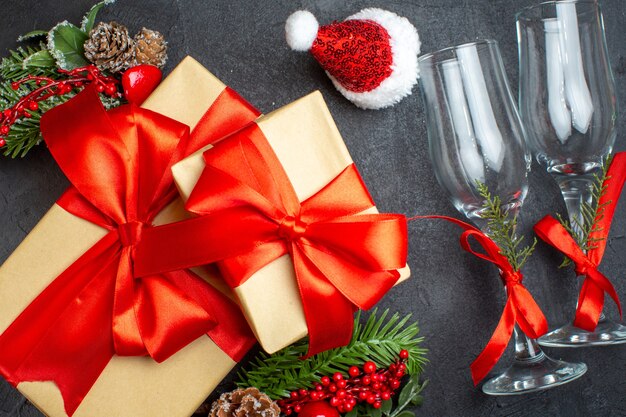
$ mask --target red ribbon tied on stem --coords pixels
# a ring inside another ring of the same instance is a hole
[[[175,241],[176,254],[161,251],[159,269],[174,269],[218,261],[224,277],[232,288],[240,285],[261,268],[285,254],[291,254],[309,333],[309,355],[347,344],[351,340],[354,308],[369,309],[396,283],[399,276],[397,269],[406,266],[407,248],[407,226],[405,217],[397,214],[361,214],[375,205],[354,165],[350,164],[335,178],[310,198],[300,202],[284,169],[258,125],[254,123],[218,143],[204,154],[206,166],[187,203],[187,210],[202,216],[188,221],[186,226],[195,230],[205,229],[207,233],[197,233],[195,240]],[[149,243],[160,240],[156,235],[138,246],[138,250],[159,251]],[[134,266],[142,275],[146,266],[138,263]],[[155,235],[164,231],[154,229]]]
[[[604,304],[604,296],[605,292],[611,297],[617,306],[621,317],[622,313],[620,300],[611,282],[597,269],[602,260],[613,216],[626,179],[626,152],[616,153],[607,172],[607,179],[603,185],[605,189],[598,203],[600,207],[604,207],[603,215],[596,219],[596,224],[588,239],[593,242],[593,247],[585,254],[561,223],[549,215],[540,220],[534,227],[535,232],[541,239],[561,252],[574,263],[577,275],[585,277],[579,294],[577,309],[574,321],[575,326],[588,331],[594,331],[597,326]]]
[[[523,277],[521,273],[515,270],[494,241],[476,227],[454,218],[443,216],[419,216],[415,218],[425,218],[442,219],[453,223],[465,229],[460,238],[460,244],[465,251],[494,264],[499,268],[501,278],[506,289],[507,299],[505,307],[498,324],[487,345],[470,366],[474,384],[476,385],[485,377],[498,361],[506,349],[511,337],[516,323],[523,332],[530,338],[538,338],[547,332],[548,326],[546,318],[530,293],[522,283]],[[475,239],[485,252],[477,252],[472,249],[470,242],[471,237]]]
[[[138,275],[133,272],[135,261],[150,263],[153,254],[135,250],[147,231],[153,228],[152,221],[177,195],[170,168],[173,164],[202,145],[200,141],[217,139],[206,135],[207,128],[224,119],[224,112],[230,112],[228,123],[215,131],[217,135],[230,126],[231,131],[254,119],[258,113],[231,90],[225,90],[200,122],[202,137],[190,136],[187,126],[154,112],[128,105],[106,112],[95,90],[88,88],[70,101],[47,112],[41,120],[41,129],[49,149],[73,186],[57,201],[66,211],[108,230],[107,234],[90,248],[49,285],[20,315],[0,337],[0,372],[15,386],[24,381],[53,381],[61,391],[68,416],[73,414],[114,354],[129,356],[150,356],[159,363],[206,333],[224,351],[235,360],[240,359],[255,341],[237,306],[195,274],[186,270]],[[167,246],[174,230],[169,230],[156,245]]]

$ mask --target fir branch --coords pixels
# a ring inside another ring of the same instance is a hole
[[[24,78],[30,75],[54,77],[56,74],[56,67],[52,61],[52,66],[36,66],[28,65],[29,59],[40,52],[47,50],[45,44],[41,43],[36,46],[19,47],[15,50],[9,50],[9,57],[4,57],[0,63],[0,77],[6,81],[16,81]]]
[[[420,347],[423,338],[418,337],[419,329],[416,322],[407,324],[411,316],[400,317],[397,313],[387,318],[389,311],[385,310],[380,316],[375,309],[364,324],[360,324],[360,312],[356,316],[352,340],[347,346],[326,351],[306,359],[301,359],[306,353],[309,344],[306,339],[271,355],[261,353],[251,364],[250,368],[241,372],[237,383],[239,387],[256,387],[274,399],[288,397],[291,391],[301,388],[310,388],[324,375],[331,375],[337,372],[345,372],[352,366],[361,365],[367,361],[373,361],[379,367],[387,366],[396,360],[400,351],[406,349],[409,353],[407,364],[407,374],[412,375],[420,373],[426,361],[425,357],[426,349]]]
[[[507,211],[503,209],[500,197],[492,195],[485,184],[477,181],[477,189],[480,195],[484,200],[480,216],[487,221],[488,236],[500,247],[500,253],[506,257],[515,271],[519,271],[533,252],[537,243],[536,237],[531,245],[519,249],[525,237],[516,235],[517,215],[510,217]]]
[[[558,213],[557,218],[562,225],[576,242],[581,249],[586,253],[590,250],[597,248],[597,243],[606,238],[595,238],[591,235],[603,231],[598,223],[605,217],[605,208],[613,202],[607,200],[600,205],[600,199],[606,192],[607,187],[606,182],[609,179],[608,172],[612,159],[612,155],[608,155],[603,161],[600,174],[594,172],[591,188],[591,197],[590,201],[583,201],[581,205],[581,219],[574,218],[573,223],[565,219]],[[559,268],[570,266],[571,260],[565,256]]]

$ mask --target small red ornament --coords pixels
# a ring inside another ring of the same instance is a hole
[[[300,412],[298,413],[298,417],[340,417],[340,415],[336,408],[332,407],[328,402],[324,401],[316,401],[304,404],[301,408]]]
[[[124,92],[124,95],[129,102],[139,106],[141,105],[160,83],[162,78],[162,71],[155,66],[143,64],[133,67],[124,72],[122,79],[122,84]]]

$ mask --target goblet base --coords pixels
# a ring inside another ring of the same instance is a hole
[[[486,382],[481,388],[485,394],[497,396],[510,395],[519,395],[552,388],[562,385],[575,380],[584,374],[587,370],[587,366],[583,363],[571,363],[553,359],[542,353],[532,358],[526,359],[515,359],[513,365],[500,375]]]
[[[626,326],[610,320],[606,319],[600,321],[594,332],[589,332],[569,324],[565,325],[546,334],[537,340],[541,346],[552,347],[578,347],[601,346],[621,344],[626,343]]]

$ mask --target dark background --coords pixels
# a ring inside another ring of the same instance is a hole
[[[423,53],[481,38],[498,39],[513,90],[517,91],[517,55],[514,12],[536,0],[484,0],[332,1],[148,0],[140,1],[120,0],[100,13],[100,20],[117,20],[128,25],[133,33],[142,26],[161,31],[169,42],[169,61],[166,72],[189,53],[265,113],[320,88],[353,157],[381,210],[410,214],[440,214],[460,217],[437,186],[428,158],[425,120],[418,90],[395,107],[380,111],[362,111],[339,95],[311,56],[290,51],[284,40],[284,21],[291,12],[304,7],[313,12],[322,24],[344,18],[368,6],[383,7],[406,17],[419,29]],[[381,304],[403,313],[412,313],[419,320],[430,362],[424,374],[430,381],[423,406],[415,411],[423,416],[626,416],[626,346],[567,350],[547,350],[553,357],[586,362],[590,369],[582,379],[558,388],[524,396],[491,398],[472,385],[468,366],[486,344],[500,316],[505,299],[495,268],[461,251],[458,245],[458,230],[439,222],[421,221],[410,225],[410,262],[413,278],[390,292]],[[69,184],[43,145],[38,147],[23,159],[0,158],[0,262],[5,260]],[[525,268],[526,284],[554,326],[573,318],[576,289],[572,270],[557,270],[561,257],[542,243]],[[5,0],[0,11],[0,49],[3,56],[19,35],[34,29],[48,29],[65,18],[76,24],[95,0]],[[621,0],[603,0],[608,47],[619,96],[626,97],[626,4]],[[565,211],[557,185],[536,163],[530,175],[530,191],[522,212],[522,231],[530,235],[530,227],[545,214]],[[611,278],[619,294],[625,296],[626,207],[620,203],[602,269]],[[0,378],[0,416],[37,416],[41,414]],[[498,367],[504,367],[511,359],[511,346]],[[618,135],[616,150],[626,149],[622,135]],[[618,128],[625,128],[624,112],[618,118]],[[608,316],[616,317],[615,307],[609,302]]]

